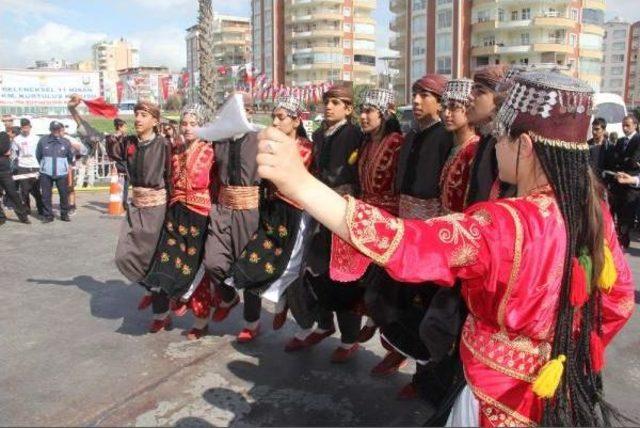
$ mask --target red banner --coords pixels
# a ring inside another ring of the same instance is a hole
[[[117,97],[117,101],[119,104],[122,100],[124,95],[124,84],[122,81],[118,81],[119,82],[116,82]]]
[[[182,84],[185,89],[189,88],[190,84],[190,76],[189,72],[184,72],[182,75]]]
[[[166,76],[161,78],[160,79],[161,90],[163,101],[167,100],[169,96],[169,87],[171,78],[170,76]]]

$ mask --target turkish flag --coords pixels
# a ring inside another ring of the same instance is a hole
[[[118,110],[117,106],[110,104],[105,101],[103,97],[101,97],[91,100],[82,100],[87,107],[90,113],[94,115],[101,116],[111,119],[116,118],[118,114]]]
[[[122,81],[118,81],[116,84],[117,96],[118,103],[120,103],[123,97],[124,93],[124,84]]]

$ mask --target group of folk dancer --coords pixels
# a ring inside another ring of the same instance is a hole
[[[181,115],[179,136],[170,142],[157,133],[161,113],[155,105],[141,101],[135,108],[135,136],[120,136],[109,141],[109,155],[126,167],[133,194],[116,249],[116,264],[123,274],[146,289],[138,308],[153,307],[152,333],[171,327],[171,313],[180,316],[191,310],[196,320],[187,337],[196,340],[207,334],[210,320],[221,323],[244,296],[244,325],[236,340],[249,343],[259,335],[262,297],[277,303],[273,329],[282,327],[290,311],[300,329],[286,344],[287,353],[309,348],[335,333],[334,312],[342,341],[330,358],[335,363],[347,362],[377,331],[387,354],[371,371],[374,376],[394,375],[410,358],[417,363],[413,380],[398,393],[401,398],[422,397],[438,409],[427,424],[465,426],[610,424],[618,413],[603,400],[604,349],[629,318],[634,308],[633,283],[599,184],[590,171],[587,135],[592,105],[592,90],[580,81],[552,71],[540,72],[492,66],[477,71],[472,79],[448,80],[436,73],[422,77],[412,85],[414,128],[402,135],[391,90],[367,90],[355,101],[351,85],[338,83],[324,94],[324,121],[309,140],[302,125],[303,105],[295,98],[277,99],[272,114],[273,126],[259,133],[249,132],[221,141],[205,142],[196,135],[204,120],[199,106],[186,106]],[[244,107],[250,116],[252,100],[245,94]]]

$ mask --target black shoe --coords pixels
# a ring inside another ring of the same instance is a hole
[[[31,222],[28,216],[26,215],[22,215],[24,216],[19,216],[19,221],[24,224],[31,224]]]
[[[62,221],[69,222],[71,221],[69,215],[67,214],[62,214],[60,218]]]
[[[42,219],[42,223],[50,223],[54,221],[54,218],[52,217],[45,217]]]
[[[2,218],[4,219],[0,219],[0,226],[4,225],[6,223],[6,219]]]

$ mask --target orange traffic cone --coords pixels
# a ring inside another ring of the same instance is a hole
[[[115,216],[121,216],[124,212],[123,202],[122,200],[123,194],[123,190],[117,172],[112,171],[110,185],[110,193],[108,209],[108,215]]]

